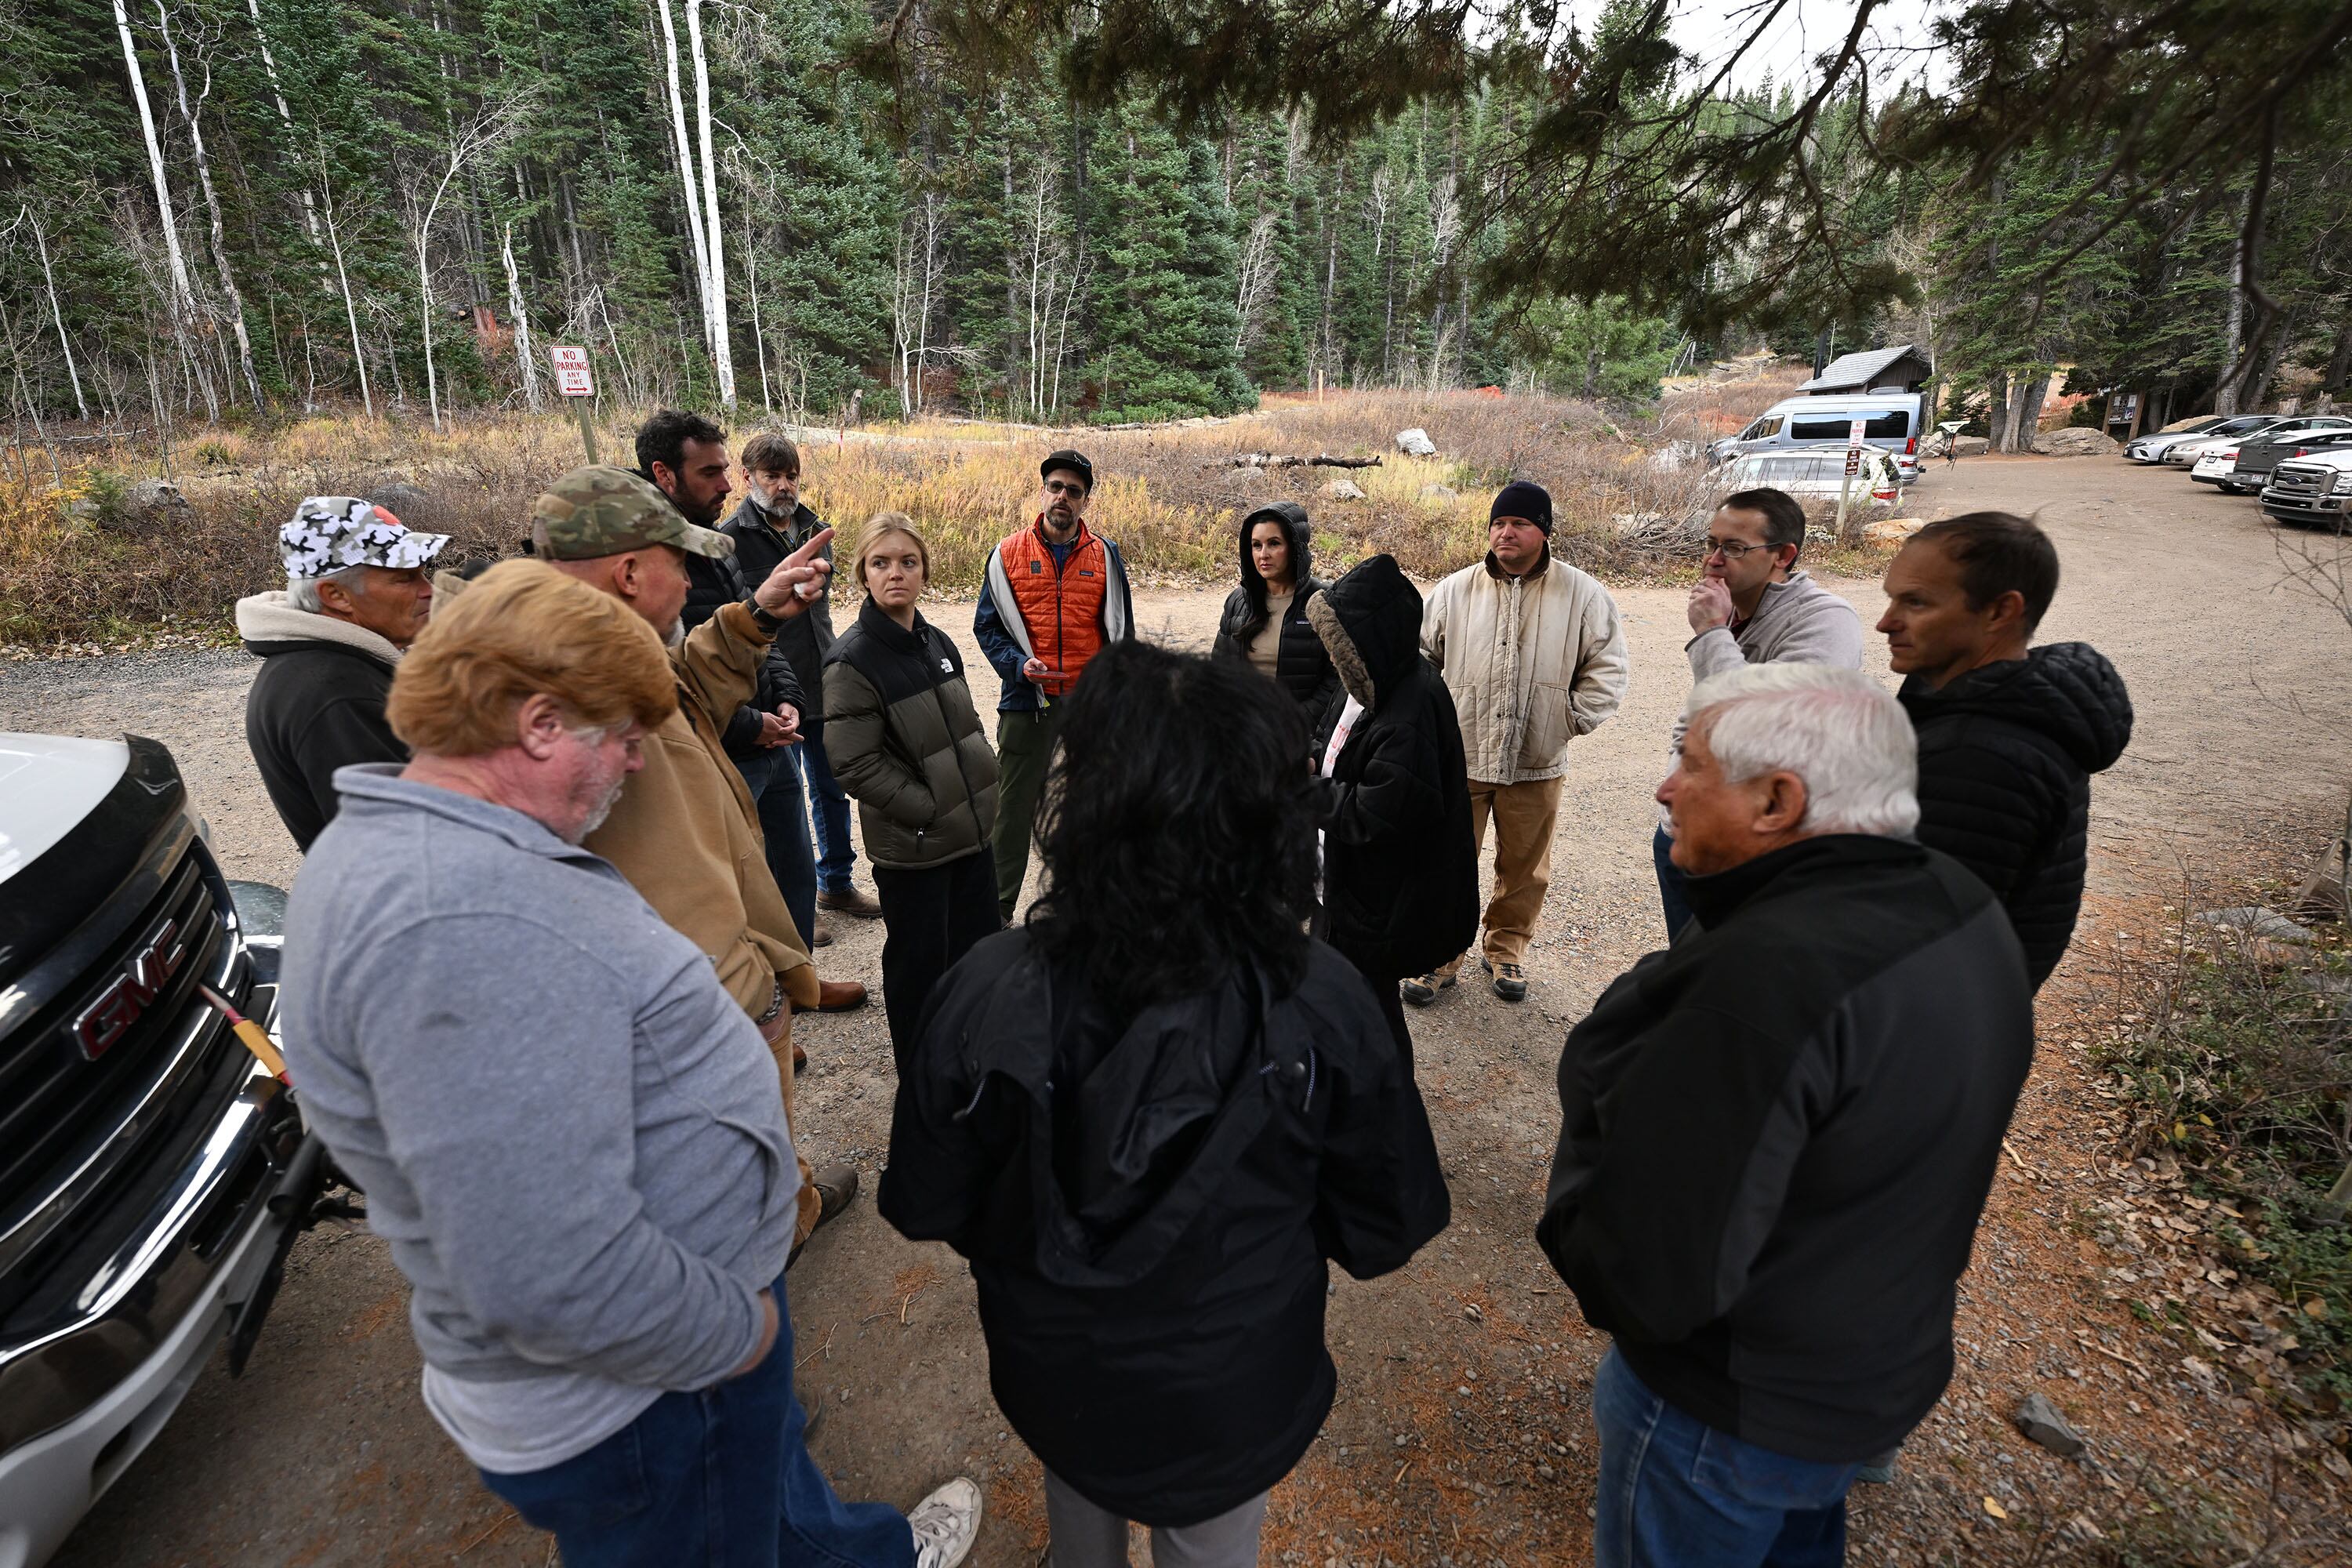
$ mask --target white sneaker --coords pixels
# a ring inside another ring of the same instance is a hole
[[[982,1510],[982,1494],[971,1479],[959,1478],[936,1489],[908,1515],[917,1549],[916,1568],[959,1568],[975,1542]]]

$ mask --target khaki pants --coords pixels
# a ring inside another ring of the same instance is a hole
[[[781,1031],[768,1043],[780,1074],[782,1100],[793,1142],[801,1185],[798,1193],[794,1246],[806,1239],[815,1227],[823,1201],[814,1184],[813,1170],[800,1149],[801,1128],[794,1109],[794,1074],[792,1062],[791,1008],[788,1004],[780,1021]]]
[[[1563,779],[1555,778],[1505,784],[1469,780],[1475,845],[1483,852],[1490,815],[1496,828],[1495,888],[1484,913],[1483,957],[1491,964],[1522,964],[1549,887],[1552,846]],[[1447,974],[1457,973],[1467,955],[1466,952],[1439,972]]]

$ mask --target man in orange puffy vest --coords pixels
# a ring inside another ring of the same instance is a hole
[[[992,844],[1001,912],[1009,925],[1024,882],[1039,795],[1059,726],[1058,707],[1094,654],[1109,641],[1133,636],[1130,594],[1118,546],[1087,528],[1084,520],[1096,479],[1089,461],[1079,452],[1061,449],[1041,463],[1042,489],[1032,522],[992,550],[975,618],[975,638],[1003,680],[996,740],[1000,766],[998,811]]]

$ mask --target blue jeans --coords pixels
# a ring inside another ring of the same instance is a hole
[[[1662,824],[1654,832],[1654,858],[1669,944],[1693,916],[1685,894],[1685,875],[1671,859],[1673,839]]]
[[[753,798],[765,842],[766,859],[804,947],[814,940],[815,872],[802,796],[801,777],[793,755],[800,746],[780,746],[748,752],[733,759]]]
[[[803,1414],[793,1394],[793,1332],[786,1315],[771,1354],[753,1372],[701,1392],[668,1392],[625,1428],[581,1456],[546,1469],[524,1474],[482,1473],[484,1481],[530,1525],[555,1534],[565,1568],[913,1568],[914,1539],[904,1516],[887,1505],[842,1503],[806,1451]],[[773,1289],[780,1306],[785,1300],[781,1278]]]
[[[1595,1508],[1594,1568],[1834,1568],[1844,1560],[1845,1494],[1861,1465],[1806,1461],[1780,1455],[1710,1427],[1652,1394],[1612,1347],[1601,1363],[1592,1391],[1592,1412],[1601,1447]]]
[[[805,731],[804,739],[797,748],[800,773],[805,788],[817,852],[815,877],[820,890],[838,893],[852,890],[851,875],[856,858],[850,836],[849,800],[834,776],[823,742],[822,723]]]

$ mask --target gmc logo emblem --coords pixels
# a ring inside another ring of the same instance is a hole
[[[78,1047],[86,1059],[96,1061],[125,1035],[141,1016],[158,997],[184,958],[187,945],[180,936],[176,919],[165,918],[128,960],[123,972],[74,1019],[71,1029]]]

